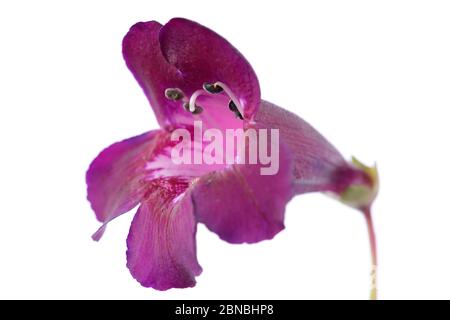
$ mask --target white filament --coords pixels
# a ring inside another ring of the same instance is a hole
[[[196,101],[199,96],[205,94],[205,91],[201,89],[196,91],[195,91],[190,98],[189,103],[189,110],[190,112],[194,112],[196,109]]]

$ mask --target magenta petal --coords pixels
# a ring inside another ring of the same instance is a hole
[[[240,101],[244,110],[244,118],[251,119],[258,109],[260,102],[260,89],[256,74],[249,63],[237,49],[232,46],[229,42],[213,31],[195,22],[181,18],[174,18],[161,28],[160,39],[162,52],[170,63],[180,70],[191,91],[200,89],[205,82],[213,83],[219,81],[226,83]]]
[[[295,188],[297,193],[313,192],[318,191],[327,191],[340,192],[363,173],[350,167],[340,153],[316,130],[309,124],[298,116],[267,101],[262,101],[259,111],[256,116],[256,121],[260,127],[269,128],[278,128],[280,131],[280,140],[287,145],[293,157],[294,163]]]
[[[274,175],[260,175],[260,165],[235,165],[228,169],[211,173],[201,178],[196,184],[193,190],[193,200],[198,221],[203,223],[212,231],[218,234],[221,239],[231,243],[254,243],[264,240],[271,239],[279,232],[284,229],[284,214],[286,205],[293,195],[292,161],[285,148],[280,145],[280,165],[278,173]]]
[[[162,128],[174,125],[174,119],[173,115],[179,112],[186,113],[178,104],[165,98],[164,92],[166,88],[174,87],[178,87],[182,78],[178,70],[167,62],[161,51],[159,40],[159,33],[162,26],[158,22],[153,21],[149,22],[141,22],[136,24],[132,27],[124,38],[122,46],[123,55],[128,67],[144,91],[156,115],[158,121]]]
[[[196,223],[194,218],[192,202],[187,190],[188,183],[176,178],[163,178],[152,181],[148,197],[142,203],[132,223],[127,242],[128,249],[127,254],[127,265],[133,277],[146,287],[152,287],[159,290],[166,290],[172,288],[183,288],[195,286],[195,276],[199,275],[202,270],[197,261],[195,237],[196,231]]]
[[[143,185],[141,180],[144,174],[145,162],[145,154],[150,150],[152,145],[155,141],[159,131],[152,131],[114,144],[102,151],[91,164],[86,175],[86,180],[88,188],[88,198],[95,213],[97,218],[101,222],[106,223],[118,216],[133,209],[141,200],[145,191],[145,185]],[[105,229],[106,225],[103,225],[93,236],[93,240],[99,240]]]

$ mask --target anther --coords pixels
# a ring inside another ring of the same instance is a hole
[[[219,85],[216,83],[212,84],[210,83],[206,83],[203,85],[203,89],[209,93],[214,94],[218,94],[222,92],[223,92],[223,88]]]
[[[202,113],[203,112],[203,108],[197,105],[196,104],[196,108],[192,114],[197,115]]]
[[[165,96],[167,99],[174,100],[174,101],[182,99],[184,96],[183,92],[180,89],[176,88],[169,88],[165,90]]]
[[[229,105],[228,105],[230,110],[234,113],[235,113],[236,117],[242,120],[243,120],[243,116],[242,115],[239,111],[238,107],[236,105],[233,100],[230,100]]]
[[[234,100],[230,100],[229,103],[229,109],[234,112],[238,111],[238,109],[236,105],[233,101]]]
[[[197,105],[195,105],[195,107],[194,111],[191,111],[190,105],[189,103],[185,103],[184,102],[183,107],[186,111],[190,112],[195,115],[201,114],[203,112],[203,108]]]

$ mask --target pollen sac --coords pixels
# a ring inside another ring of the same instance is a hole
[[[182,99],[184,96],[184,95],[180,89],[174,88],[169,88],[165,90],[165,96],[167,99],[174,100],[174,101]]]
[[[224,91],[223,90],[223,89],[220,85],[216,84],[206,83],[203,85],[203,89],[208,92],[212,94],[218,94]]]
[[[242,120],[244,119],[240,112],[239,111],[235,103],[231,100],[230,100],[229,104],[229,108],[236,116],[238,118]]]
[[[192,112],[192,114],[197,115],[202,113],[203,112],[203,108],[199,106],[196,105],[196,109]]]
[[[197,105],[195,105],[195,110],[192,112],[190,110],[190,108],[189,103],[184,103],[183,106],[183,108],[187,111],[193,113],[191,114],[197,115],[202,113],[203,112],[203,108]]]

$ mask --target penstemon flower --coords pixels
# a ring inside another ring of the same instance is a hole
[[[144,286],[162,290],[195,286],[195,279],[202,271],[196,256],[196,223],[203,223],[225,241],[232,243],[254,243],[272,238],[284,228],[284,215],[286,204],[296,195],[311,192],[323,192],[362,212],[368,221],[373,263],[373,279],[372,298],[376,298],[376,246],[370,209],[378,191],[378,177],[376,168],[370,168],[355,160],[348,163],[325,138],[301,118],[269,102],[261,100],[258,80],[250,64],[230,43],[212,31],[192,21],[176,17],[163,26],[157,22],[136,23],[123,39],[123,53],[126,63],[145,93],[155,113],[161,128],[114,144],[100,153],[90,166],[87,173],[88,198],[98,220],[104,224],[93,236],[94,241],[100,239],[110,221],[138,206],[127,240],[127,265],[134,278]],[[227,137],[231,129],[244,136],[243,142],[221,150],[217,144],[220,137]],[[252,158],[251,138],[257,139],[253,147],[269,142],[272,158],[263,157],[260,148],[257,161],[244,161],[246,157]],[[198,122],[210,133],[207,142],[194,139]],[[182,152],[182,159],[194,161],[174,161],[174,154]],[[204,159],[208,150],[213,159],[209,161],[195,161]],[[274,160],[273,170],[267,170],[268,160]]]

